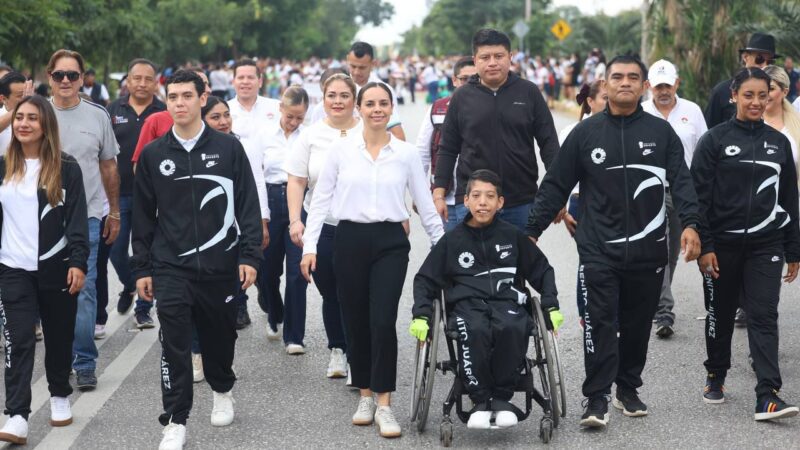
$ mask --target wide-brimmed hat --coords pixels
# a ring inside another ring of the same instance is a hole
[[[764,52],[772,54],[775,59],[782,57],[782,55],[777,54],[775,51],[775,39],[772,35],[763,33],[753,33],[750,38],[745,48],[738,49],[741,52],[747,51],[754,52]]]

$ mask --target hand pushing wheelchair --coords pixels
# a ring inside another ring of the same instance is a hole
[[[428,414],[432,399],[435,372],[439,370],[444,374],[451,372],[456,376],[443,405],[443,416],[440,426],[440,444],[447,448],[452,444],[453,432],[451,412],[454,405],[459,419],[465,424],[469,418],[469,412],[464,410],[462,398],[466,393],[458,368],[457,350],[458,332],[447,328],[446,303],[441,296],[435,303],[430,329],[426,341],[418,342],[415,360],[415,373],[411,403],[411,421],[416,421],[418,432],[423,432],[427,425]],[[528,296],[530,300],[526,309],[532,314],[534,324],[528,349],[528,355],[520,368],[520,377],[514,392],[525,392],[525,411],[517,408],[515,412],[520,422],[528,417],[535,401],[542,409],[543,415],[540,421],[539,437],[545,444],[551,440],[554,428],[558,426],[560,418],[566,416],[565,388],[562,369],[559,360],[557,340],[553,332],[547,329],[543,311],[537,297]],[[437,354],[440,337],[444,334],[447,350],[447,359],[439,360]],[[537,380],[541,390],[537,390]]]

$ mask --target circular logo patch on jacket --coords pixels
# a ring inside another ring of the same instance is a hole
[[[165,176],[169,176],[173,175],[176,169],[175,164],[172,160],[166,159],[161,162],[159,168],[160,172]]]
[[[459,265],[463,268],[467,269],[473,266],[475,259],[473,255],[469,252],[464,252],[460,254],[458,259]]]
[[[592,161],[596,164],[600,164],[604,162],[606,158],[606,152],[601,148],[595,148],[591,153],[591,157]]]
[[[738,146],[732,145],[726,147],[724,151],[727,156],[733,156],[737,155],[742,152],[741,151],[741,150]]]

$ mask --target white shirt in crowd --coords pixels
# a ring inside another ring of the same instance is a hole
[[[653,99],[648,100],[642,103],[644,111],[668,121],[680,139],[684,150],[684,157],[687,167],[691,167],[691,162],[697,143],[702,135],[707,131],[707,126],[703,113],[698,105],[688,100],[680,98],[676,94],[676,104],[670,112],[668,117],[664,117],[657,109]]]
[[[405,199],[407,189],[416,206],[424,228],[433,245],[444,235],[442,220],[437,213],[430,194],[429,183],[422,169],[422,163],[415,147],[390,135],[390,141],[380,152],[374,161],[367,150],[363,135],[359,134],[343,140],[332,146],[316,186],[316,193],[312,202],[303,239],[304,245],[303,254],[317,254],[317,244],[325,216],[330,213],[336,220],[346,220],[358,223],[400,222],[410,219]]]
[[[790,133],[787,127],[783,126],[785,127],[780,131],[786,136],[790,143],[792,153],[795,164],[797,164],[798,160],[798,143]]]
[[[422,120],[416,143],[416,147],[419,153],[423,168],[424,174],[428,175],[431,169],[432,162],[431,159],[431,141],[434,130],[434,124],[432,123],[431,112],[432,105],[430,106]],[[453,188],[448,191],[445,196],[446,204],[451,206],[455,205],[455,186],[457,161],[453,173]],[[434,116],[433,120],[443,120],[444,117]],[[430,173],[430,179],[432,184],[434,174]]]
[[[205,122],[201,122],[201,126],[197,134],[191,138],[187,139],[181,138],[175,130],[175,126],[173,124],[172,131],[173,134],[176,139],[187,152],[190,152],[195,146],[199,140],[204,131],[206,127]]]
[[[253,137],[261,130],[267,127],[268,124],[279,121],[280,115],[279,108],[280,102],[279,100],[258,96],[255,103],[250,111],[247,111],[239,102],[236,96],[228,102],[232,121],[232,131],[241,138],[245,139]]]
[[[792,104],[796,111],[800,112],[800,97],[796,98]]]
[[[383,83],[377,75],[373,72],[367,82],[379,82],[389,87],[392,97],[393,111],[387,126],[388,129],[401,124],[401,119],[398,112],[397,101],[397,96],[394,90],[390,85]],[[327,117],[324,108],[324,99],[315,105],[311,112],[309,120],[312,124],[317,122]],[[353,114],[356,118],[359,116],[358,109],[354,108]],[[356,96],[361,88],[357,87]]]
[[[224,91],[228,90],[231,86],[231,78],[230,74],[226,71],[221,68],[213,71],[209,74],[209,81],[212,91]]]
[[[25,159],[25,174],[22,180],[0,184],[0,201],[3,213],[2,236],[0,240],[0,263],[12,268],[22,269],[28,271],[38,271],[39,243],[39,225],[38,182],[40,170],[40,159]]]
[[[105,101],[109,101],[110,97],[107,89],[105,85],[101,84],[100,87],[100,98]],[[91,95],[93,88],[94,87],[90,87],[84,86],[81,89],[84,94],[88,96],[92,96]]]
[[[287,137],[279,122],[269,127],[261,133],[259,140],[263,149],[264,161],[264,168],[263,175],[266,183],[271,184],[283,184],[288,182],[288,175],[285,169],[285,164],[292,147],[299,137],[303,128],[302,125]]]
[[[0,131],[0,156],[5,155],[6,152],[11,140],[12,132],[12,128],[11,124],[2,131]],[[3,105],[0,109],[0,116],[4,115],[8,112]]]
[[[303,206],[306,212],[310,212],[311,205],[320,173],[329,154],[331,147],[338,141],[351,136],[361,136],[363,129],[363,122],[359,120],[356,126],[346,131],[344,136],[342,130],[330,126],[324,121],[316,122],[303,130],[293,145],[286,160],[284,168],[289,175],[306,178],[308,190],[305,196]],[[325,224],[337,225],[338,221],[330,214],[324,220]]]

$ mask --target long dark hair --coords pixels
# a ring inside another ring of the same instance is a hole
[[[219,97],[215,96],[209,96],[207,100],[206,104],[201,110],[201,118],[205,121],[205,116],[216,106],[220,103],[224,105],[230,110],[228,103],[223,99]]]
[[[603,85],[603,80],[596,80],[589,84],[583,84],[576,98],[577,103],[581,106],[580,112],[579,121],[586,115],[591,113],[591,108],[588,102],[588,98],[595,99],[600,92]]]

